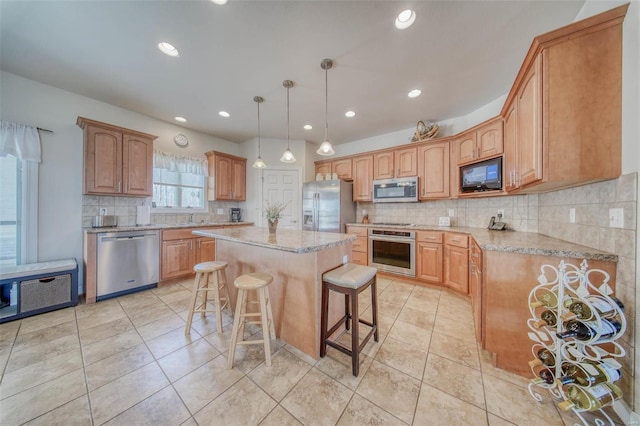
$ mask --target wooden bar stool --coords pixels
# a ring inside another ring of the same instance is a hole
[[[324,358],[328,345],[352,357],[352,372],[354,376],[358,376],[359,370],[359,354],[373,334],[375,342],[378,342],[377,299],[376,276],[377,271],[375,268],[347,263],[324,273],[322,284],[321,331],[320,356]],[[328,330],[329,298],[329,289],[345,295],[345,315]],[[358,304],[358,294],[371,286],[372,308],[372,322],[364,320],[359,317]],[[346,330],[351,328],[352,340],[350,349],[335,341],[328,339],[343,323]],[[361,343],[359,341],[359,323],[372,327]]]
[[[190,333],[193,316],[197,312],[201,313],[201,317],[205,316],[207,312],[216,312],[217,332],[222,333],[222,309],[227,306],[231,313],[231,309],[229,303],[229,294],[226,277],[226,272],[227,262],[221,261],[210,261],[197,264],[193,267],[196,275],[193,285],[189,311],[185,331],[186,336]],[[209,292],[213,293],[213,301],[215,305],[213,309],[207,309],[207,298]],[[223,298],[224,302],[221,306],[220,290],[224,290],[227,296]],[[198,294],[202,294],[202,300],[200,305],[196,306]]]
[[[263,344],[265,353],[266,365],[271,366],[270,338],[275,339],[275,330],[270,300],[268,290],[268,286],[273,282],[273,276],[267,273],[252,273],[239,276],[233,283],[238,288],[238,292],[236,304],[236,310],[228,356],[228,367],[230,370],[233,366],[236,345]],[[263,339],[244,340],[244,330],[245,324],[261,324]],[[259,304],[260,312],[254,313],[247,313],[246,308],[248,303]],[[247,292],[250,290],[257,290],[258,294],[258,301],[247,301]],[[260,321],[246,321],[247,317],[260,317]]]

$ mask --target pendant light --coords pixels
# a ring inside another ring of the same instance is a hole
[[[325,156],[335,155],[335,151],[330,142],[328,136],[328,70],[332,68],[334,62],[330,59],[324,59],[321,63],[321,68],[325,70],[325,136],[324,140],[316,152],[320,155]]]
[[[290,148],[289,133],[289,89],[294,85],[293,81],[289,80],[284,80],[283,85],[287,90],[287,150],[283,154],[280,161],[286,163],[292,163],[296,161],[296,160]]]
[[[253,168],[263,169],[267,167],[267,166],[261,157],[261,150],[260,127],[260,110],[259,105],[265,100],[259,96],[255,96],[253,99],[257,106],[258,129],[258,147],[259,149],[258,156],[253,165]]]

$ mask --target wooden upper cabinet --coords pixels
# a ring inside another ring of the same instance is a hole
[[[417,161],[417,147],[409,147],[379,152],[374,154],[374,179],[394,178],[416,176],[418,168]]]
[[[84,171],[83,194],[92,194],[125,195],[138,196],[151,196],[153,192],[153,142],[156,136],[131,130],[92,120],[79,116],[76,124],[84,130]]]
[[[439,198],[448,198],[450,194],[450,147],[449,142],[443,142],[439,143],[431,143],[418,147],[418,166],[419,188],[419,199],[423,200]]]
[[[515,161],[505,157],[505,181],[509,184],[509,170],[515,174],[515,182],[507,188],[521,192],[541,192],[619,177],[621,172],[622,72],[622,24],[628,4],[536,37],[510,91],[501,114],[505,119],[505,140],[508,145],[515,138]]]
[[[331,173],[334,173],[338,175],[338,179],[345,180],[352,180],[352,161],[351,157],[346,159],[342,159],[331,161]]]
[[[417,147],[411,147],[394,150],[395,177],[404,177],[417,176],[418,172],[417,157]]]
[[[324,179],[327,173],[332,173],[332,162],[330,161],[323,161],[321,162],[316,162],[315,164],[315,168],[316,176],[319,172],[320,173]]]
[[[353,201],[372,201],[372,197],[373,187],[372,183],[373,179],[373,155],[361,155],[363,156],[353,157]]]
[[[246,200],[246,159],[215,151],[211,151],[206,153],[208,161],[209,171],[208,200],[217,200],[242,201]]]
[[[498,156],[503,153],[503,130],[501,117],[497,117],[480,125],[473,130],[463,135],[453,143],[456,144],[457,160],[458,165],[481,161],[490,158]]]
[[[542,123],[541,116],[542,110],[541,75],[542,56],[539,56],[525,76],[522,87],[516,98],[518,112],[516,116],[517,142],[517,171],[516,181],[518,186],[524,186],[542,179]]]
[[[395,165],[394,164],[394,151],[385,151],[373,154],[373,178],[374,180],[378,179],[393,178],[395,177],[394,172]]]

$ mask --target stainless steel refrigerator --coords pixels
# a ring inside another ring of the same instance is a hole
[[[303,230],[311,231],[346,233],[346,224],[355,222],[356,218],[356,204],[353,200],[353,183],[341,180],[324,181],[308,182],[303,185]]]

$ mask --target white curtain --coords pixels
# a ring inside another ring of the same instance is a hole
[[[21,160],[28,161],[41,162],[41,157],[40,136],[37,128],[16,123],[1,121],[0,138],[0,156],[5,157],[8,155],[12,155]]]
[[[177,154],[163,152],[154,150],[154,168],[164,169],[172,172],[185,173],[189,173],[202,176],[208,176],[208,163],[206,159],[202,159],[184,156]]]

